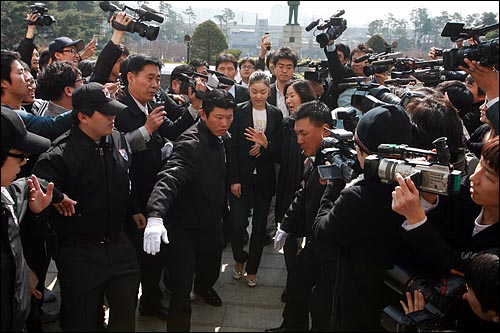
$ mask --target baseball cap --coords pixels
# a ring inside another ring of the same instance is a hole
[[[49,52],[51,56],[57,51],[66,47],[71,46],[75,46],[78,52],[79,52],[84,49],[85,46],[83,40],[78,40],[74,41],[68,37],[59,37],[52,41],[49,45]]]
[[[110,93],[104,85],[96,82],[90,82],[79,87],[72,93],[72,103],[74,112],[81,112],[90,115],[95,111],[99,112],[106,115],[116,115],[121,111],[128,107],[117,100],[111,98]]]
[[[411,123],[408,115],[402,107],[397,105],[383,105],[370,110],[363,115],[357,124],[355,136],[356,143],[364,150],[372,154],[376,153],[380,144],[410,144],[412,129]]]
[[[28,131],[21,117],[13,110],[2,108],[1,113],[1,135],[2,147],[8,147],[17,149],[24,152],[37,155],[42,153],[50,147],[51,141],[48,139]]]

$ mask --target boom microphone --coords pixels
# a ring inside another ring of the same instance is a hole
[[[304,29],[308,32],[318,25],[320,20],[321,19],[318,19],[314,21],[309,24],[309,25]]]
[[[357,63],[363,62],[369,59],[372,54],[368,53],[370,54],[366,54],[358,58],[354,59],[354,62]]]

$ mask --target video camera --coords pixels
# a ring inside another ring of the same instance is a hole
[[[132,8],[126,5],[121,9],[108,1],[102,1],[99,5],[103,11],[111,12],[111,16],[115,15],[114,13],[118,11],[124,11],[127,9],[134,12],[137,16],[126,26],[118,23],[113,19],[112,26],[118,30],[138,33],[142,37],[146,37],[147,39],[152,41],[156,39],[159,33],[159,27],[142,23],[145,21],[155,21],[159,23],[163,23],[164,19],[161,14],[143,4],[140,8]]]
[[[323,138],[320,149],[320,152],[317,156],[318,161],[322,164],[318,166],[318,172],[322,179],[329,180],[340,179],[346,183],[347,183],[356,178],[361,171],[354,146],[353,133],[342,129],[334,128],[336,129],[329,129],[331,136]],[[328,161],[331,165],[323,165]]]
[[[345,12],[344,10],[340,10],[328,19],[328,21],[323,21],[320,19],[311,22],[304,30],[309,31],[316,27],[317,30],[322,30],[323,32],[316,35],[316,41],[320,44],[320,48],[324,48],[330,40],[338,39],[347,28],[347,21],[341,17]]]
[[[444,81],[453,80],[465,81],[467,74],[462,71],[454,71],[443,69],[443,59],[423,61],[418,59],[406,58],[394,59],[394,66],[391,72],[391,79],[405,79],[410,77],[410,75],[414,76],[417,80],[421,81],[425,86],[434,86]]]
[[[396,173],[400,173],[402,177],[410,177],[418,189],[426,192],[448,196],[457,194],[460,189],[462,175],[461,171],[455,170],[449,165],[450,155],[446,137],[441,137],[432,142],[436,148],[437,152],[409,147],[406,145],[382,144],[378,146],[378,155],[369,155],[365,160],[364,167],[364,171],[366,179],[380,179],[382,183],[397,182],[396,177]],[[421,160],[414,157],[428,157],[428,160]]]
[[[208,76],[195,72],[191,73],[179,73],[177,77],[177,79],[181,82],[180,85],[180,92],[185,95],[189,95],[189,88],[190,86],[195,93],[197,98],[202,99],[205,97],[205,92],[204,92],[200,90],[196,90],[196,82],[195,78],[198,77],[204,78],[208,80]]]
[[[25,20],[28,25],[45,26],[49,26],[56,22],[56,19],[52,16],[48,15],[48,10],[47,6],[43,3],[33,3],[35,4],[29,6],[32,14],[36,13],[38,16],[36,20],[37,21],[33,21],[26,19]]]
[[[329,75],[328,61],[324,60],[316,61],[312,61],[308,60],[304,63],[300,63],[296,66],[299,67],[307,66],[311,69],[304,71],[304,79],[327,85],[326,81]]]
[[[407,269],[400,266],[396,266],[387,272],[385,284],[401,296],[406,300],[405,292],[410,292],[413,297],[415,289],[421,291],[426,299],[426,304],[424,310],[412,312],[407,315],[403,312],[400,305],[390,305],[384,308],[381,315],[381,326],[390,332],[443,331],[443,329],[452,329],[460,311],[462,294],[466,291],[465,282],[463,277],[451,274],[442,278],[414,274]]]
[[[401,105],[404,109],[410,101],[415,98],[421,98],[425,97],[425,94],[420,92],[409,90],[404,90],[399,96],[391,92],[388,87],[371,82],[363,82],[367,77],[352,77],[350,78],[344,79],[343,83],[338,84],[340,88],[349,88],[356,87],[357,89],[351,97],[351,105],[362,112],[363,114],[376,107],[389,104],[396,105]],[[411,79],[394,79],[385,81],[389,83],[400,80],[402,84],[408,84]]]
[[[222,73],[209,69],[207,69],[207,72],[211,74],[211,76],[207,76],[208,79],[207,84],[210,88],[215,89],[224,89],[235,84],[235,81],[229,78]]]
[[[390,92],[389,88],[372,82],[363,82],[367,77],[353,77],[344,79],[344,83],[339,84],[339,88],[349,88],[356,87],[357,89],[351,97],[351,105],[364,113],[378,106],[389,104],[402,105],[401,98]]]
[[[197,72],[187,73],[179,73],[176,78],[181,81],[180,88],[180,92],[185,95],[188,95],[188,88],[191,87],[193,91],[195,91],[196,95],[199,99],[203,99],[205,95],[203,91],[195,90],[196,86],[196,82],[195,78],[198,77],[202,78],[206,82],[206,86],[210,89],[223,89],[230,85],[234,85],[236,83],[234,81],[226,77],[221,73],[209,71],[213,75],[205,75]]]
[[[331,116],[334,121],[341,120],[343,121],[344,128],[348,131],[354,131],[356,127],[359,120],[359,118],[357,115],[359,110],[358,110],[354,107],[350,106],[352,107],[338,107],[335,109],[331,111]]]
[[[469,67],[464,63],[464,58],[468,58],[470,61],[474,60],[485,66],[497,65],[499,62],[499,37],[483,42],[480,41],[480,36],[484,35],[488,32],[500,28],[498,23],[492,25],[469,28],[464,28],[465,24],[461,23],[447,22],[440,36],[445,37],[450,37],[451,41],[456,42],[471,38],[478,44],[466,47],[448,49],[443,51],[443,64],[445,69],[450,70],[458,70],[458,66]]]

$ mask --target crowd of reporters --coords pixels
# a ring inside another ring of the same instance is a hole
[[[498,65],[463,58],[463,81],[447,80],[440,69],[438,79],[427,75],[437,63],[388,56],[390,51],[377,55],[364,44],[352,49],[333,40],[347,28],[343,26],[324,42],[326,61],[314,64],[315,74],[307,79],[296,79],[299,57],[293,49],[284,46],[273,50],[264,35],[258,60],[220,53],[213,72],[205,60],[197,59],[172,71],[169,88],[160,86],[161,61],[144,54],[131,54],[121,41],[132,18],[120,10],[113,14],[113,35],[94,62],[85,61],[94,54],[97,44],[60,36],[49,45],[42,65],[34,41],[35,24],[30,26],[17,52],[2,50],[2,180],[6,163],[22,148],[17,142],[4,144],[4,135],[19,127],[17,114],[29,131],[52,140],[52,148],[20,151],[39,155],[20,159],[20,183],[2,182],[2,209],[11,211],[12,199],[4,195],[4,188],[23,203],[19,188],[31,193],[36,179],[21,178],[33,174],[41,179],[35,193],[52,191],[48,182],[56,183],[52,209],[22,214],[20,249],[15,219],[21,220],[17,210],[2,229],[2,331],[40,330],[45,277],[50,259],[55,258],[61,282],[61,325],[64,330],[98,331],[105,327],[103,305],[107,303],[112,314],[108,323],[109,330],[133,331],[137,302],[140,315],[150,315],[167,321],[168,331],[190,331],[191,301],[197,295],[213,306],[221,306],[223,302],[213,287],[219,276],[223,248],[230,242],[234,261],[233,280],[245,276],[247,286],[255,288],[267,229],[275,230],[274,249],[284,251],[288,276],[282,298],[285,303],[282,325],[265,331],[374,331],[400,329],[402,324],[384,308],[401,299],[408,326],[424,325],[415,313],[427,310],[426,321],[456,330],[498,330],[498,132]],[[422,293],[405,283],[399,295],[387,287],[386,277],[394,266],[434,280],[458,274],[467,304],[455,296],[452,308],[442,307],[432,292]],[[16,258],[20,255],[39,280],[32,286],[33,301],[26,297],[27,284],[24,263],[9,259],[9,271],[15,278],[4,279],[4,258]],[[428,190],[420,176],[428,170],[444,175],[439,189]],[[106,131],[89,120],[97,113],[110,117],[113,130]],[[382,170],[381,162],[408,167],[413,173],[401,175],[403,171]],[[169,309],[162,304],[161,278],[172,294]],[[404,153],[385,155],[378,147],[385,144],[397,145]],[[425,166],[408,155],[418,150],[427,158]],[[417,66],[430,63],[431,70],[422,75]],[[375,68],[377,60],[394,66]],[[252,235],[246,234],[251,215]],[[36,21],[36,15],[29,13],[27,20]],[[241,84],[234,82],[239,69]],[[331,179],[319,171],[330,170]],[[425,302],[438,309],[432,313]],[[435,62],[435,49],[428,55]],[[139,282],[143,295],[138,300]]]

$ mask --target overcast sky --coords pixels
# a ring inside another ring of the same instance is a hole
[[[299,8],[299,23],[307,25],[313,17],[327,19],[341,9],[346,11],[342,17],[347,20],[348,26],[354,27],[367,26],[372,21],[378,19],[385,19],[386,13],[392,13],[396,18],[409,20],[409,16],[412,9],[420,7],[427,8],[432,16],[440,15],[444,10],[450,13],[459,12],[465,17],[469,13],[498,12],[498,1],[456,1],[452,2],[444,1],[400,1],[396,2],[384,1],[329,1],[325,2],[313,1],[301,1]],[[174,8],[184,10],[190,6],[194,9],[203,9],[202,13],[208,15],[215,10],[221,10],[225,8],[230,8],[236,13],[244,11],[245,15],[237,16],[235,20],[239,23],[243,19],[245,25],[250,23],[250,13],[257,13],[259,18],[269,19],[272,25],[271,11],[272,7],[277,5],[283,7],[281,20],[288,21],[288,6],[286,1],[168,1]],[[198,14],[197,23],[213,17],[202,17]]]

